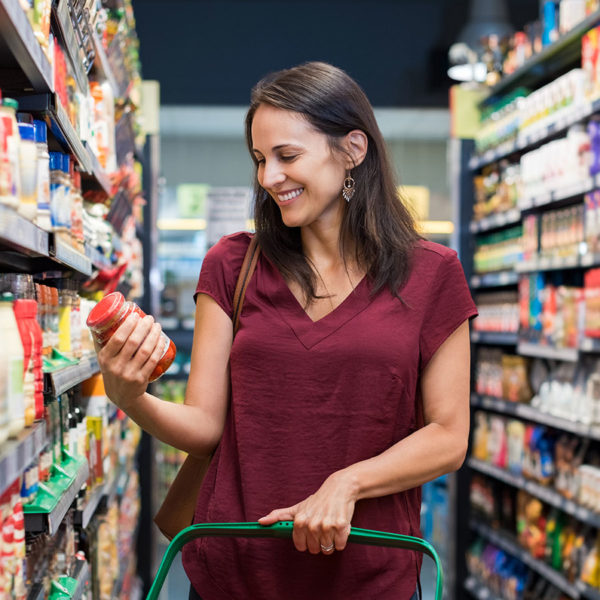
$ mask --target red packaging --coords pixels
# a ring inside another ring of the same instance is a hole
[[[147,316],[135,303],[127,301],[120,292],[114,292],[107,295],[91,310],[86,322],[91,331],[92,335],[98,344],[103,347],[126,318],[135,311],[141,318]],[[165,348],[163,355],[149,378],[149,382],[155,381],[167,370],[172,363],[176,355],[176,349],[175,345],[164,332],[161,332]]]

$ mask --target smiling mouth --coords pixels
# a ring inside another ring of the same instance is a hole
[[[304,190],[304,188],[299,188],[297,189],[289,192],[285,194],[277,194],[277,196],[280,202],[285,202],[293,199],[301,194]]]

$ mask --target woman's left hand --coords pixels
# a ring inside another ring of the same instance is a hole
[[[313,554],[322,553],[328,555],[332,554],[335,550],[340,551],[345,548],[350,530],[352,518],[356,501],[356,485],[350,475],[344,471],[334,473],[328,477],[318,490],[303,501],[293,506],[274,510],[266,516],[258,520],[261,525],[270,525],[279,521],[294,521],[293,542],[298,551],[308,551]]]

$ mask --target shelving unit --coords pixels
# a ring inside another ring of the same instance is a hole
[[[11,440],[2,446],[0,453],[0,494],[18,478],[39,454],[47,444],[46,429],[46,424],[43,420],[35,423],[33,427],[22,432],[16,440]]]
[[[52,391],[52,395],[56,397],[89,378],[100,371],[96,355],[94,354],[82,358],[78,364],[66,367],[56,371],[46,374],[50,388]]]
[[[77,534],[79,528],[94,532],[97,526],[94,522],[110,507],[120,503],[136,468],[130,435],[121,437],[127,426],[122,414],[113,413],[108,420],[116,430],[114,439],[123,439],[118,456],[114,447],[110,449],[110,463],[117,461],[119,465],[113,472],[104,473],[105,481],[89,492],[85,505],[81,506],[81,493],[90,475],[88,457],[67,454],[65,420],[72,433],[72,422],[66,418],[72,399],[81,397],[77,386],[100,370],[95,354],[87,354],[75,364],[44,374],[45,418],[24,431],[15,439],[2,444],[0,451],[0,492],[7,491],[39,459],[51,451],[54,459],[48,481],[38,483],[38,490],[23,507],[28,543],[33,540],[41,547],[42,553],[50,553],[66,531]],[[47,123],[49,151],[59,150],[73,156],[71,163],[81,174],[83,192],[92,191],[101,199],[112,200],[117,193],[111,175],[102,166],[91,146],[79,137],[78,130],[71,122],[69,108],[62,105],[53,80],[54,72],[35,35],[19,0],[0,0],[0,87],[2,95],[18,99],[19,111],[29,113]],[[25,273],[35,276],[35,281],[61,288],[57,280],[68,279],[81,287],[97,270],[111,269],[116,265],[99,249],[85,242],[83,251],[76,250],[67,237],[42,230],[9,207],[0,204],[0,272]],[[51,27],[74,77],[78,90],[84,94],[89,92],[88,70],[94,69],[94,80],[106,80],[117,98],[127,102],[122,92],[129,91],[133,79],[123,65],[123,49],[118,47],[118,56],[107,56],[96,31],[89,30],[78,18],[77,5],[70,0],[53,1]],[[61,598],[76,600],[85,596],[94,566],[86,560],[78,561],[70,576],[52,578],[53,591]],[[122,228],[113,237],[112,259],[116,261],[126,248]],[[122,144],[135,148],[132,116],[127,116],[128,129],[121,129]],[[49,597],[40,584],[34,584],[28,591],[27,600],[42,600]],[[138,530],[151,529],[150,517],[144,512],[144,526]],[[134,546],[127,559],[131,566],[135,564],[136,552]],[[123,584],[124,569],[114,587],[119,593]],[[152,163],[153,172],[143,174],[156,179],[156,165]],[[119,79],[114,74],[114,64],[120,68]],[[140,573],[147,567],[143,560],[139,564]],[[136,234],[141,235],[141,225],[136,223]],[[50,371],[51,360],[45,361],[46,368]],[[150,288],[148,273],[144,287]],[[41,573],[31,581],[41,581]],[[80,53],[80,45],[86,47],[86,52]],[[92,551],[88,560],[96,560]],[[139,495],[147,498],[150,494],[145,492]],[[137,534],[138,528],[126,534]],[[75,408],[86,409],[82,403]]]
[[[464,586],[465,590],[473,597],[479,600],[501,600],[501,598],[493,593],[482,583],[472,576],[469,576],[465,581]]]
[[[89,475],[89,468],[86,458],[75,458],[62,464],[60,470],[56,470],[48,484],[40,484],[40,491],[37,495],[35,502],[24,506],[26,530],[30,532],[45,532],[51,535],[55,533]]]
[[[486,344],[515,346],[518,342],[518,337],[517,333],[484,331],[471,331],[471,341]]]
[[[600,266],[600,256],[590,252],[583,243],[572,254],[536,255],[502,271],[472,274],[472,259],[477,235],[497,232],[520,223],[530,214],[543,214],[548,211],[583,204],[584,195],[600,189],[600,175],[590,175],[565,187],[550,189],[533,197],[519,197],[514,209],[475,220],[473,216],[474,195],[473,178],[480,169],[507,157],[516,162],[520,155],[564,135],[572,124],[585,123],[593,115],[600,114],[600,99],[589,99],[573,106],[569,113],[558,113],[554,121],[530,135],[518,134],[514,139],[476,155],[472,140],[452,140],[453,195],[457,202],[459,231],[456,238],[459,253],[472,289],[479,295],[505,289],[516,289],[520,279],[530,273],[548,273],[548,280],[558,281],[552,272],[568,272],[573,281],[580,282],[586,269]],[[524,562],[527,566],[571,598],[599,598],[599,592],[580,582],[573,584],[545,563],[535,559],[507,532],[500,532],[473,518],[470,508],[469,490],[471,475],[479,474],[510,488],[521,490],[593,529],[600,529],[600,515],[572,500],[567,499],[555,489],[470,456],[458,476],[456,507],[457,532],[471,529],[474,533]],[[481,106],[487,106],[518,86],[525,86],[532,90],[581,63],[581,39],[588,30],[600,23],[600,10],[590,16],[570,32],[535,56],[522,67],[491,89]],[[547,365],[559,363],[577,363],[588,353],[600,353],[600,340],[583,337],[576,348],[557,348],[530,342],[535,339],[524,332],[503,335],[472,331],[473,364],[482,345],[499,347],[506,353],[545,360]],[[471,394],[472,410],[486,411],[545,426],[595,442],[600,442],[600,427],[570,420],[554,414],[548,414],[531,405],[511,402],[502,399]],[[493,600],[493,594],[479,581],[468,574],[464,560],[468,542],[459,540],[457,547],[458,560],[454,590],[454,598],[472,597]]]
[[[483,461],[478,460],[474,458],[469,458],[467,462],[470,468],[473,470],[503,482],[519,489],[523,489],[533,496],[541,500],[547,504],[553,506],[574,517],[580,521],[596,528],[600,528],[600,514],[594,512],[585,507],[580,505],[573,501],[567,499],[551,488],[527,479],[521,475],[516,475]]]
[[[564,593],[574,600],[588,597],[582,594],[582,589],[575,585],[570,583],[562,574],[555,570],[545,563],[532,557],[525,549],[523,549],[513,537],[505,533],[493,529],[488,525],[472,518],[470,525],[471,529],[481,537],[520,560],[533,570],[543,577]]]
[[[50,92],[54,91],[51,66],[35,36],[27,19],[17,0],[0,0],[0,36],[5,41],[8,52],[0,56],[0,75],[4,80],[4,73],[10,69],[10,74],[6,79],[9,83],[9,89],[18,89],[22,87],[37,90],[41,92]]]
[[[514,417],[555,428],[555,429],[573,433],[583,438],[587,438],[600,441],[600,426],[592,426],[558,417],[541,411],[529,405],[486,396],[480,396],[476,394],[471,394],[471,407],[488,410],[509,416]]]

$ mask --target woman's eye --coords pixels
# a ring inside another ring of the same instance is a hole
[[[284,155],[286,156],[281,156],[280,159],[285,162],[290,162],[297,158],[297,155]]]
[[[266,163],[264,158],[260,158],[256,157],[256,164],[259,165]]]

